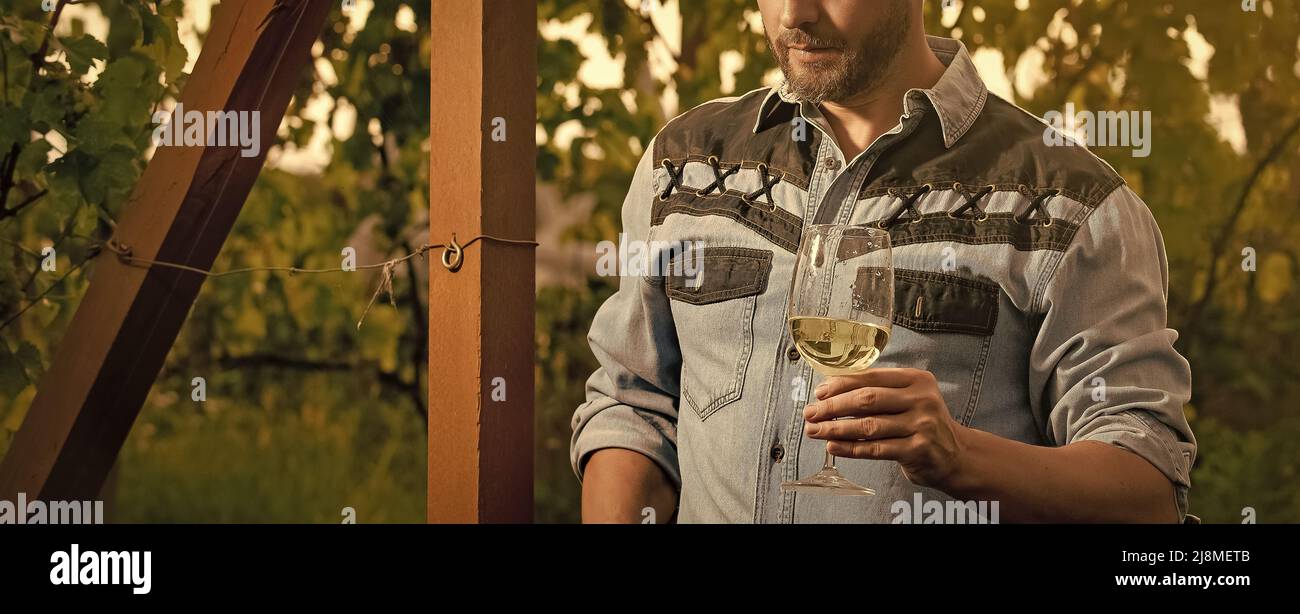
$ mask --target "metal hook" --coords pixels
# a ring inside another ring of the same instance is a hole
[[[456,241],[454,233],[449,247],[445,247],[441,257],[442,263],[449,271],[454,272],[458,271],[463,261],[463,247]]]
[[[115,237],[111,237],[108,242],[111,251],[115,252],[120,262],[124,264],[131,264],[133,257],[133,252],[131,247],[118,241]]]
[[[451,247],[442,247],[442,266],[453,273],[460,270],[461,261],[464,261],[465,252],[463,247],[460,247],[460,243],[456,242],[456,234],[451,234]],[[450,255],[450,260],[446,257]]]

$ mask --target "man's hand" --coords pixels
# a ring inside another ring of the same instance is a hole
[[[942,489],[960,467],[964,451],[962,436],[966,429],[952,419],[931,372],[915,369],[877,368],[860,375],[830,377],[814,391],[819,402],[805,407],[805,432],[809,437],[826,440],[829,452],[836,456],[849,458],[893,460],[900,464],[906,477],[915,484]]]
[[[932,374],[923,370],[878,368],[861,375],[828,378],[816,391],[818,402],[805,408],[806,432],[810,437],[826,440],[829,452],[840,457],[897,460],[909,480],[916,484],[936,488],[960,499],[1000,501],[1004,522],[1179,522],[1173,484],[1154,466],[1133,452],[1098,441],[1081,441],[1059,447],[1033,446],[960,425],[951,417]]]

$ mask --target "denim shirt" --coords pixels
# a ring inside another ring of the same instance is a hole
[[[570,457],[579,480],[591,452],[608,447],[638,451],[657,463],[679,488],[679,522],[834,523],[897,521],[896,501],[952,501],[945,493],[911,484],[894,461],[837,459],[847,478],[876,490],[876,497],[833,497],[780,491],[780,483],[816,472],[823,459],[824,442],[804,437],[802,411],[821,377],[795,351],[787,326],[788,299],[801,229],[811,223],[873,224],[888,229],[894,248],[896,311],[891,339],[875,366],[931,370],[955,422],[1033,446],[1059,446],[1091,439],[1124,448],[1146,459],[1173,483],[1180,518],[1185,514],[1196,443],[1182,409],[1190,397],[1190,367],[1172,346],[1178,334],[1167,327],[1167,266],[1162,237],[1148,208],[1112,168],[1082,147],[1053,145],[1044,122],[987,91],[961,42],[931,37],[929,46],[948,68],[932,89],[908,91],[900,123],[852,160],[846,160],[816,106],[794,100],[782,87],[704,103],[669,122],[645,149],[622,209],[623,232],[628,240],[694,243],[703,247],[702,276],[688,279],[671,269],[621,277],[618,291],[599,308],[588,337],[600,367],[586,382],[586,401],[574,412]]]

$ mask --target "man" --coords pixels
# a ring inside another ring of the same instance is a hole
[[[587,522],[641,522],[651,507],[660,522],[897,522],[902,501],[997,502],[1001,522],[1182,522],[1196,443],[1181,409],[1190,396],[1190,370],[1166,324],[1167,267],[1161,235],[1147,208],[1112,168],[1079,146],[1049,146],[1043,122],[988,92],[960,42],[924,36],[921,0],[758,0],[769,44],[786,78],[783,87],[705,103],[668,123],[648,147],[624,204],[622,224],[629,240],[700,241],[704,245],[701,277],[627,277],[596,315],[589,338],[601,367],[587,382],[587,402],[575,411],[571,458],[583,486],[583,517]],[[891,343],[866,375],[820,380],[793,349],[785,321],[800,228],[813,223],[874,224],[889,230],[894,247],[896,309]],[[780,482],[808,476],[821,466],[823,440],[846,478],[877,491],[875,496],[837,497],[780,491]]]

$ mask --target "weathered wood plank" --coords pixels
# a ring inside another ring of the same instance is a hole
[[[433,259],[430,270],[428,497],[427,517],[430,522],[531,522],[533,515],[534,252],[529,248],[484,241],[473,246],[459,272],[449,273]],[[481,233],[513,239],[532,239],[535,225],[536,1],[433,0],[430,184],[430,242],[444,243],[455,234],[462,243]],[[493,141],[494,117],[504,120],[505,141]],[[495,401],[491,395],[504,383],[506,401]]]

